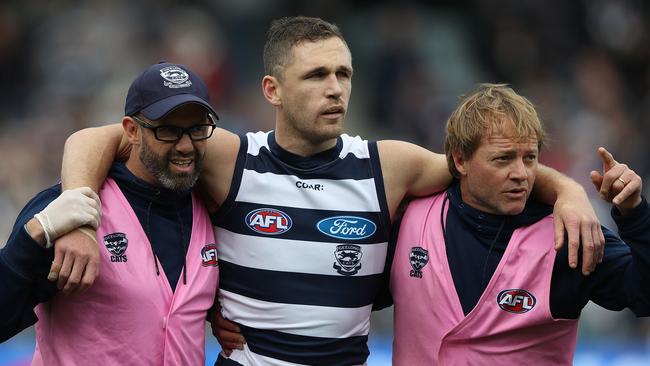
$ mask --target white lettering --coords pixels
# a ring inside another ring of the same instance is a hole
[[[507,305],[512,306],[512,303],[511,303],[513,299],[511,294],[507,294],[500,300],[499,305]]]
[[[205,251],[202,256],[202,260],[205,262],[207,262],[211,261],[216,258],[217,254],[216,249],[212,249]]]
[[[274,216],[268,215],[264,216],[259,214],[254,216],[251,220],[250,225],[253,226],[260,226],[266,228],[268,228],[275,224],[277,229],[288,229],[288,222],[286,218],[279,216]]]
[[[524,301],[522,305],[524,309],[528,309],[529,310],[533,308],[532,299],[530,297],[526,297],[525,299],[524,297]]]
[[[264,226],[264,220],[263,216],[258,214],[259,215],[254,215],[250,222],[249,226]]]
[[[347,224],[354,224],[358,223],[358,220],[337,219],[333,222],[333,226],[330,229],[330,233],[335,234],[362,236],[366,235],[366,228],[367,224],[365,224],[361,227],[351,227]]]

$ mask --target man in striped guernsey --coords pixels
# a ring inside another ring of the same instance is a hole
[[[409,143],[398,141],[372,142],[342,134],[350,93],[353,70],[350,51],[337,27],[318,18],[292,17],[274,21],[268,33],[264,53],[265,76],[262,81],[263,96],[276,108],[275,131],[239,136],[218,128],[209,144],[201,182],[213,208],[221,267],[219,297],[222,315],[238,324],[247,344],[238,345],[239,336],[222,329],[214,330],[225,347],[235,350],[220,355],[216,365],[363,365],[368,355],[367,340],[371,307],[382,286],[387,249],[388,229],[404,197],[429,195],[447,186],[451,181],[445,157]],[[591,270],[597,261],[602,239],[593,228],[600,228],[584,191],[579,185],[549,168],[540,168],[539,196],[545,201],[554,202],[557,197],[558,243],[563,240],[564,223],[575,217],[575,225],[567,226],[570,244],[578,242],[582,230],[586,262],[584,270]],[[123,149],[126,143],[114,125],[79,132],[67,139],[63,178],[66,187],[95,186],[107,168],[101,159]],[[577,245],[571,245],[572,252],[577,253]]]

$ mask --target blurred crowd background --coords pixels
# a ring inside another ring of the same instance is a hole
[[[412,1],[298,1],[279,0],[129,1],[125,0],[69,1],[4,0],[0,4],[0,156],[0,230],[0,243],[4,243],[19,211],[33,194],[58,181],[64,139],[77,129],[121,121],[127,86],[145,67],[161,59],[184,64],[201,74],[208,83],[222,127],[238,132],[273,129],[274,111],[261,94],[260,81],[263,75],[262,52],[265,32],[272,19],[290,15],[319,16],[340,26],[353,53],[354,85],[347,121],[347,131],[370,139],[398,137],[441,153],[445,121],[462,94],[481,82],[506,82],[536,105],[551,139],[541,161],[584,183],[604,224],[611,226],[608,207],[599,202],[589,179],[589,171],[602,168],[595,149],[605,145],[619,161],[626,162],[650,183],[649,135],[650,124],[650,4],[642,0]],[[590,305],[582,315],[580,344],[618,344],[648,353],[650,346],[650,323],[627,312],[613,313]],[[375,334],[391,337],[390,311],[375,316]]]

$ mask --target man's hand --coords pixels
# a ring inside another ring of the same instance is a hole
[[[245,340],[238,325],[222,317],[219,305],[214,307],[211,316],[211,321],[212,333],[218,341],[225,355],[229,357],[233,350],[236,349],[242,350]]]
[[[63,191],[60,196],[51,202],[40,212],[34,216],[39,222],[43,228],[46,240],[46,247],[51,247],[56,239],[60,236],[67,233],[76,228],[86,225],[88,225],[95,229],[99,226],[100,218],[100,200],[96,193],[87,187],[81,187],[79,188]]]
[[[558,195],[554,208],[555,242],[555,249],[559,250],[564,244],[565,230],[568,237],[568,259],[570,268],[576,268],[578,261],[578,253],[581,245],[582,247],[582,273],[587,276],[594,270],[597,264],[601,262],[604,254],[604,247],[605,239],[597,216],[590,202],[584,189],[580,189],[570,193],[562,193]]]
[[[95,237],[95,232],[87,227],[75,229],[75,230],[57,239],[54,246],[55,250],[55,255],[48,278],[51,282],[57,281],[57,287],[67,294],[83,292],[93,284],[99,272],[99,249]]]
[[[619,164],[605,148],[599,147],[598,152],[603,162],[603,175],[596,171],[591,172],[591,179],[603,200],[613,203],[621,213],[623,215],[638,206],[642,201],[641,195],[642,187],[642,178],[625,164]]]

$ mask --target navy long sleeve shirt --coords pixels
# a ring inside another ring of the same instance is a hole
[[[603,227],[606,242],[603,261],[589,277],[582,274],[580,260],[575,270],[568,266],[568,245],[564,245],[556,255],[551,283],[550,310],[555,319],[577,319],[585,305],[591,301],[609,310],[621,310],[628,307],[636,316],[650,316],[650,236],[650,207],[644,197],[642,203],[626,216],[622,216],[616,208],[612,208],[612,216],[618,227],[620,237],[610,230]],[[521,215],[493,215],[474,209],[462,201],[459,181],[454,181],[447,191],[449,208],[446,220],[446,253],[454,284],[465,315],[474,308],[496,269],[515,229],[534,223],[552,212],[552,207],[530,199]],[[399,220],[393,226],[384,276],[386,285],[384,291],[377,296],[373,310],[378,310],[391,305],[392,301],[388,287],[390,270],[400,225]]]
[[[550,303],[551,312],[554,318],[573,319],[578,318],[583,307],[590,301],[610,310],[621,310],[627,307],[638,316],[650,316],[650,229],[650,209],[645,199],[631,214],[622,217],[615,208],[611,211],[623,240],[610,230],[603,228],[606,241],[603,261],[589,277],[582,274],[580,262],[576,269],[568,267],[568,245],[563,246],[556,256],[551,284]],[[448,190],[449,206],[446,224],[446,249],[452,277],[464,311],[466,315],[474,308],[497,267],[513,232],[520,227],[530,225],[552,212],[552,207],[530,200],[520,215],[493,215],[474,209],[462,201],[459,183],[455,182]]]
[[[39,303],[45,302],[57,293],[56,285],[48,281],[47,276],[54,254],[53,249],[46,249],[36,243],[23,227],[34,215],[42,210],[62,192],[59,184],[38,193],[23,209],[18,217],[6,246],[0,250],[0,342],[4,341],[38,321],[32,309]],[[132,207],[152,246],[152,255],[156,255],[161,264],[160,275],[166,275],[173,290],[183,281],[182,276],[185,255],[189,243],[192,225],[192,205],[190,192],[179,193],[149,184],[134,176],[123,163],[116,163],[109,174],[116,182]],[[104,244],[100,240],[100,251]],[[147,270],[156,271],[156,267]]]

